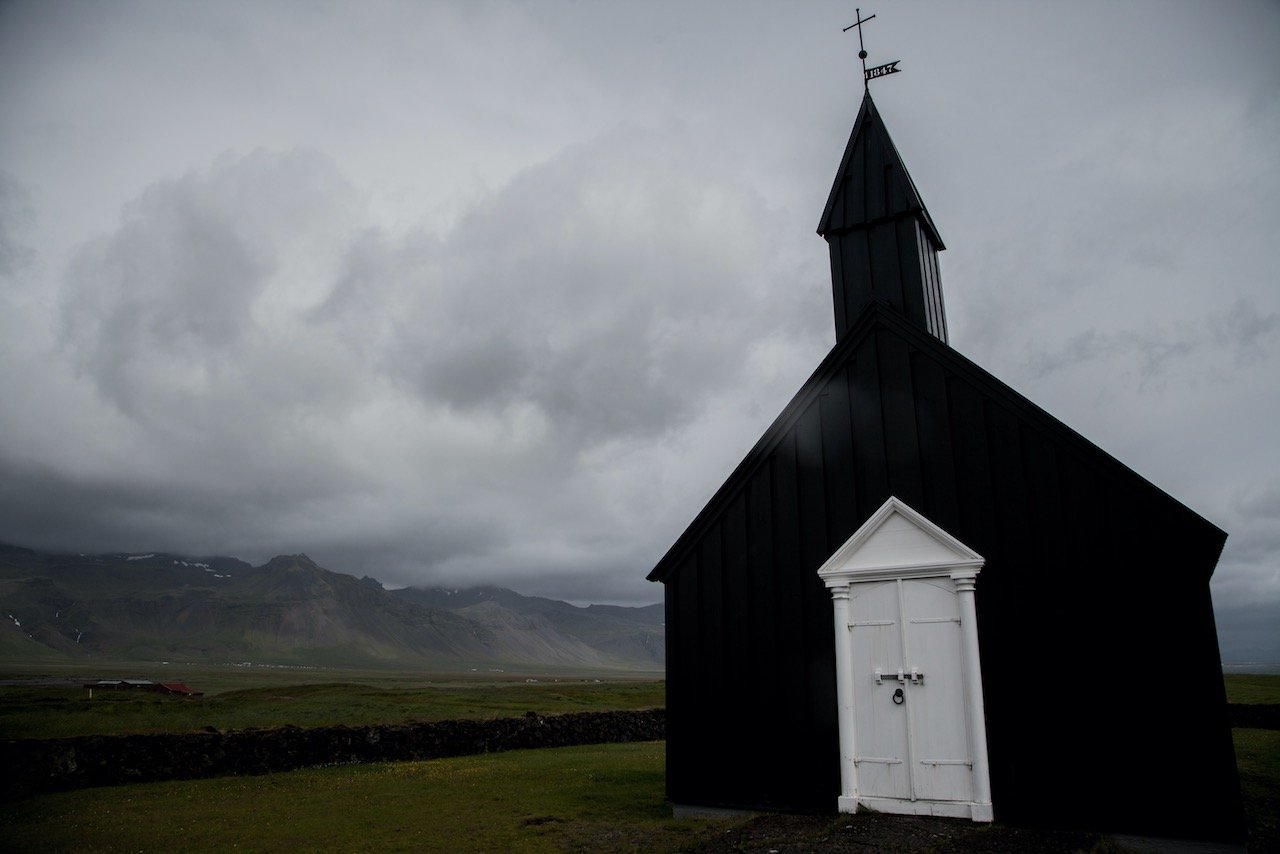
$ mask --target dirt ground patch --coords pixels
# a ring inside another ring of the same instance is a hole
[[[809,854],[813,852],[947,852],[1019,852],[1023,854],[1067,854],[1073,852],[1120,852],[1126,850],[1104,835],[1079,832],[1059,832],[976,824],[962,820],[861,813],[839,817],[773,814],[760,815],[727,831],[716,841],[698,846],[695,850],[706,852],[751,852],[755,854]]]

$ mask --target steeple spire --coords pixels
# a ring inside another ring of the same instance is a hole
[[[890,305],[946,343],[947,334],[936,252],[946,249],[875,107],[870,92],[866,91],[817,231],[829,243],[837,339],[841,340],[871,301]]]

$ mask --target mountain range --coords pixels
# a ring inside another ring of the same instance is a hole
[[[156,661],[363,667],[429,667],[447,669],[539,666],[607,670],[662,670],[665,652],[662,605],[633,608],[595,604],[584,608],[560,601],[523,595],[501,587],[385,589],[380,582],[322,568],[304,554],[279,556],[258,567],[231,557],[190,557],[163,553],[49,554],[0,544],[0,659]]]

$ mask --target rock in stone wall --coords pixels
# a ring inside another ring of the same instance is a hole
[[[635,711],[593,712],[542,716],[530,711],[523,717],[484,721],[468,720],[356,727],[285,728],[236,731],[15,740],[0,742],[0,762],[6,770],[0,785],[0,799],[11,800],[39,792],[135,782],[274,772],[322,765],[437,758],[517,749],[656,740],[665,738],[665,709]]]

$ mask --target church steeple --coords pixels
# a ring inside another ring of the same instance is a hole
[[[837,340],[841,340],[871,301],[888,304],[944,342],[948,341],[936,252],[946,249],[877,111],[868,90],[865,94],[817,231],[829,243]]]

